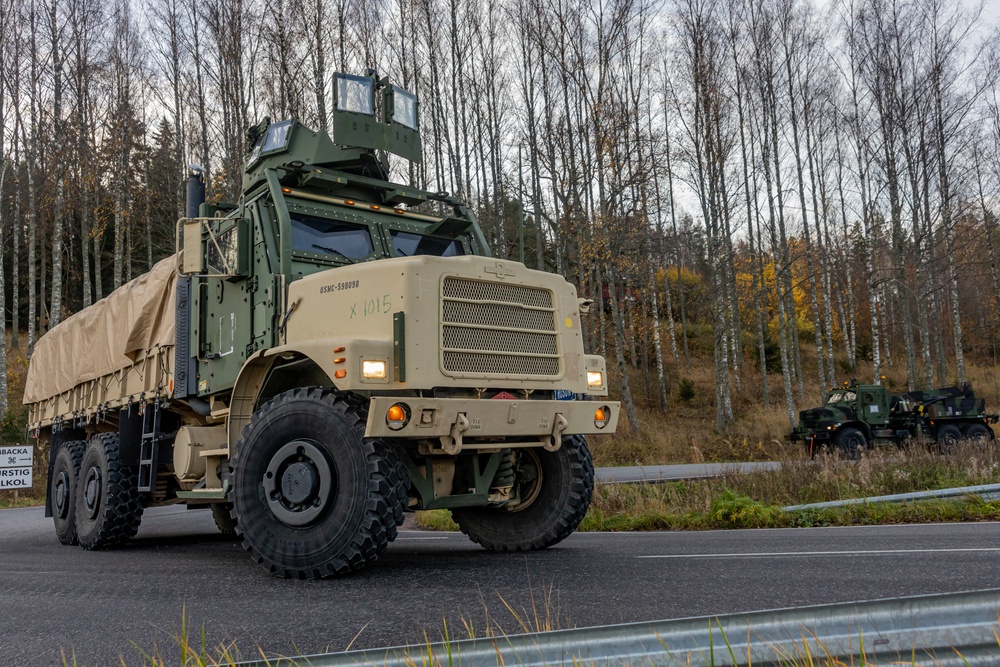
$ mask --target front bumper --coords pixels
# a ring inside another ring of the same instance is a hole
[[[574,400],[570,401],[552,400],[449,399],[382,396],[371,398],[365,436],[379,438],[398,438],[440,441],[442,449],[451,455],[463,449],[503,446],[543,446],[554,449],[558,447],[563,436],[582,434],[613,434],[616,430],[621,404],[615,401]],[[409,412],[409,421],[399,430],[390,429],[386,419],[387,410],[396,403],[404,404]],[[600,428],[595,422],[595,412],[603,407],[608,421]]]
[[[830,441],[832,436],[835,431],[821,431],[797,430],[786,436],[786,439],[793,442],[800,441],[807,443],[811,441],[818,442],[826,442]]]

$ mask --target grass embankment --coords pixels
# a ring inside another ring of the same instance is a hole
[[[872,452],[857,462],[845,462],[834,456],[823,456],[814,461],[804,460],[785,461],[779,470],[746,473],[735,472],[715,478],[658,484],[597,484],[590,510],[579,529],[593,531],[713,529],[850,525],[958,521],[1000,520],[1000,501],[986,502],[977,497],[902,503],[884,503],[788,512],[780,510],[784,506],[984,484],[1000,483],[1000,452],[996,446],[964,443],[954,455],[944,456],[918,448]],[[418,524],[429,529],[458,530],[447,511],[418,512]]]

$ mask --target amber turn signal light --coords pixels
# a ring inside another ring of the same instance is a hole
[[[603,406],[596,409],[595,413],[594,422],[598,429],[602,429],[606,426],[610,418],[610,410],[607,406]]]
[[[392,430],[400,430],[406,426],[410,417],[409,407],[401,403],[396,403],[389,407],[386,414],[386,424]]]

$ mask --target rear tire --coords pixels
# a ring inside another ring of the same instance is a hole
[[[836,446],[838,450],[845,459],[854,460],[860,459],[868,444],[866,436],[860,429],[853,427],[845,427],[838,432],[835,441]]]
[[[80,546],[87,550],[103,549],[117,546],[136,535],[140,524],[143,510],[135,484],[136,478],[135,470],[122,464],[119,454],[119,435],[112,433],[102,433],[93,437],[88,443],[81,462],[77,491],[76,525]]]
[[[965,438],[978,444],[983,443],[989,444],[993,442],[995,438],[993,431],[986,424],[973,423],[966,427],[963,434]]]
[[[216,525],[222,535],[232,538],[237,537],[236,522],[232,517],[233,503],[213,503],[211,507],[212,514]]]
[[[955,452],[963,435],[958,426],[952,424],[948,424],[941,427],[937,432],[936,441],[939,452],[946,454],[951,454]]]
[[[527,551],[547,548],[561,541],[574,532],[584,518],[590,503],[594,486],[594,470],[591,456],[585,437],[578,435],[563,437],[562,446],[555,452],[531,449],[520,450],[522,458],[517,467],[530,463],[539,467],[534,487],[523,471],[518,470],[521,501],[518,505],[498,508],[479,507],[455,509],[451,514],[462,530],[473,541],[485,548],[496,551]]]
[[[74,545],[78,543],[76,523],[76,498],[80,467],[87,443],[83,441],[71,441],[63,444],[57,453],[53,468],[50,496],[53,520],[57,537],[62,545]]]
[[[259,408],[243,432],[232,459],[232,493],[237,534],[242,537],[244,548],[267,570],[287,578],[322,578],[348,573],[376,560],[396,534],[396,517],[401,515],[398,469],[376,450],[374,442],[364,438],[365,416],[360,408],[329,390],[315,387],[295,389],[278,395]]]

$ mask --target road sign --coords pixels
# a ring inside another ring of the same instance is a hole
[[[16,446],[12,447],[0,447],[0,490],[11,489],[26,489],[32,487],[33,454],[33,446]]]

